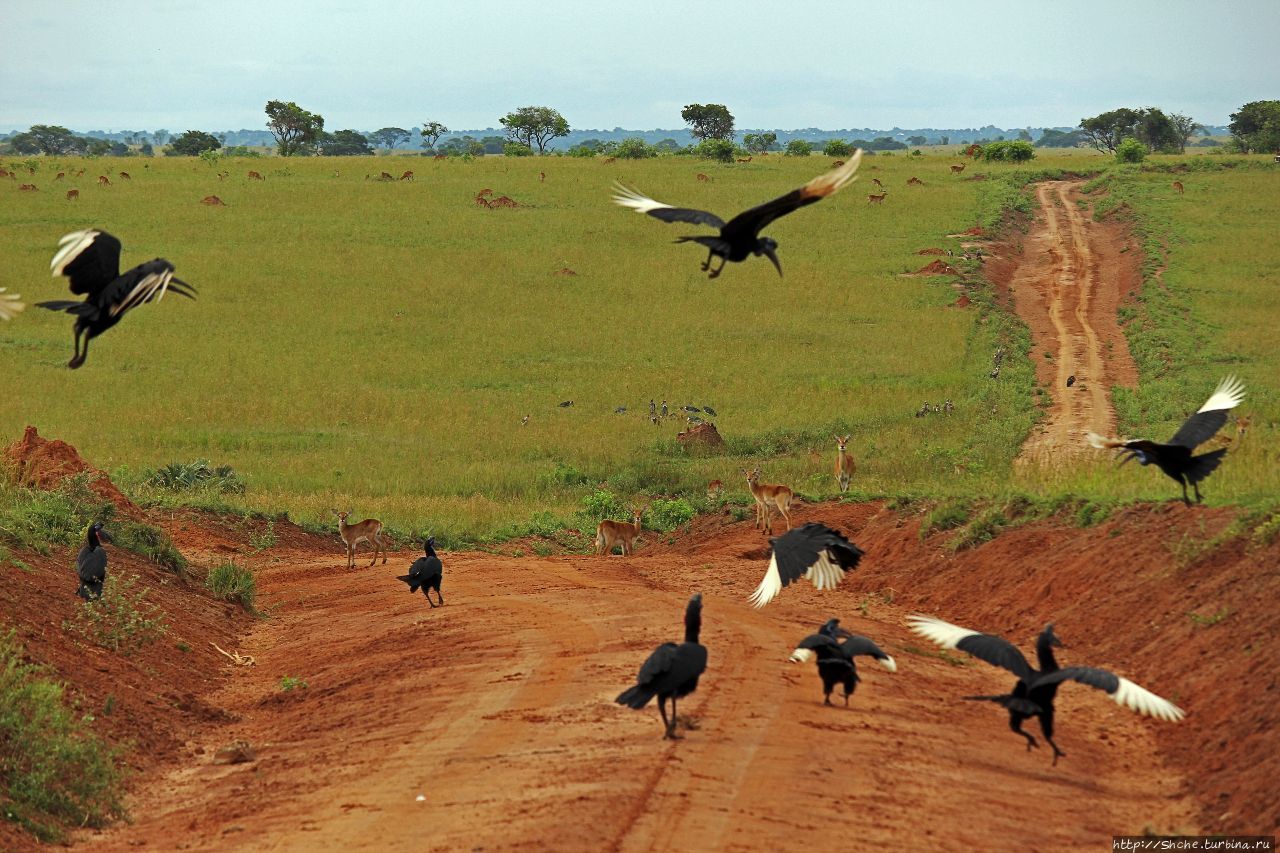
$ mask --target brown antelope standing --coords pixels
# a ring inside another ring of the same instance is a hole
[[[415,176],[413,170],[406,170],[401,176],[398,180],[405,181],[415,181]]]
[[[1179,181],[1174,181],[1172,184],[1172,188],[1182,195],[1184,192],[1184,188],[1183,184]]]
[[[66,200],[78,200],[80,195],[79,190],[77,189],[72,189],[67,191],[66,196]]]
[[[875,204],[882,203],[887,195],[887,192],[883,192],[878,194],[868,194],[868,204],[876,203]]]
[[[266,179],[258,172],[250,170],[247,174],[247,178],[251,180],[257,180],[262,181]]]
[[[792,526],[788,510],[794,495],[791,489],[783,484],[759,484],[760,471],[758,467],[751,471],[742,470],[756,503],[757,518],[756,523],[757,528],[766,530],[768,534],[772,534],[772,515],[775,509],[786,519],[788,531]]]
[[[54,181],[62,180],[65,176],[66,172],[58,172],[55,177]]]
[[[842,438],[837,435],[834,437],[838,445],[835,467],[835,474],[841,493],[847,492],[852,474],[856,471],[856,466],[853,459],[846,451],[846,446],[851,436],[847,435]]]
[[[545,182],[545,172],[540,171],[539,174],[539,181],[541,182]]]
[[[958,174],[964,171],[966,164],[957,164],[955,165],[951,165],[950,169],[953,174]]]
[[[373,566],[377,559],[379,548],[382,552],[383,564],[387,563],[386,545],[381,536],[383,524],[375,519],[369,519],[353,524],[346,523],[350,512],[333,510],[338,519],[340,536],[346,546],[347,558],[347,568],[354,568],[356,547],[361,542],[368,542],[374,547],[374,554],[369,566]]]
[[[643,510],[632,510],[633,522],[621,522],[609,520],[601,521],[597,528],[595,542],[597,555],[611,555],[615,544],[621,544],[623,557],[633,553],[635,540],[640,532],[642,524],[641,520]]]
[[[884,187],[881,181],[877,178],[872,177],[872,182],[883,191]]]
[[[100,175],[97,180],[98,186],[110,186],[111,182],[109,178],[104,175]]]
[[[707,487],[707,495],[708,499],[713,501],[717,499],[723,491],[723,482],[717,479],[710,482]]]

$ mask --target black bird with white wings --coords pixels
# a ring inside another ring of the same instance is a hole
[[[75,594],[85,600],[95,600],[101,597],[106,576],[107,556],[101,543],[113,541],[101,522],[96,522],[87,529],[85,544],[77,555],[76,570],[80,583]]]
[[[442,563],[434,548],[434,536],[426,539],[424,543],[425,556],[417,558],[411,566],[408,574],[397,578],[407,584],[411,593],[415,593],[420,588],[433,609],[438,605],[431,600],[429,589],[435,589],[441,607],[444,603],[441,592],[442,574]]]
[[[897,672],[896,661],[884,652],[869,638],[853,634],[840,626],[838,619],[830,619],[814,634],[804,638],[790,656],[789,661],[795,663],[805,663],[816,657],[819,674],[823,681],[824,704],[831,705],[830,695],[837,684],[842,685],[846,707],[860,680],[854,660],[856,656],[863,655],[873,657],[889,672]]]
[[[754,255],[768,257],[782,276],[782,271],[776,252],[778,244],[773,238],[759,236],[761,230],[777,219],[833,194],[853,180],[861,158],[860,149],[848,162],[810,181],[802,187],[737,215],[727,223],[711,212],[688,208],[679,208],[656,201],[620,184],[615,184],[614,202],[666,222],[681,222],[704,225],[719,229],[719,235],[681,236],[676,242],[696,242],[708,248],[709,254],[701,269],[714,279],[720,275],[727,261],[740,262]],[[717,257],[721,259],[719,267],[712,269],[712,260]]]
[[[701,593],[696,593],[688,602],[685,617],[685,638],[682,644],[663,643],[646,659],[639,672],[636,684],[618,695],[615,701],[633,709],[642,709],[657,695],[664,728],[664,739],[676,739],[676,700],[694,692],[707,664],[707,649],[699,643],[702,603]],[[671,700],[671,717],[666,716],[666,701]]]
[[[65,275],[69,280],[71,293],[87,297],[83,301],[59,300],[35,303],[40,307],[56,311],[64,311],[75,316],[73,357],[67,366],[72,369],[80,367],[86,359],[89,341],[116,325],[128,311],[147,302],[159,301],[169,289],[188,298],[194,299],[195,288],[174,276],[175,267],[167,260],[158,258],[139,265],[121,275],[120,269],[121,242],[104,231],[85,230],[68,234],[60,240],[59,248],[51,262],[53,276]]]
[[[1066,755],[1054,743],[1054,701],[1058,687],[1065,681],[1075,681],[1104,691],[1117,703],[1138,713],[1169,721],[1179,721],[1186,715],[1180,708],[1136,684],[1105,669],[1081,666],[1059,667],[1052,648],[1062,646],[1050,623],[1040,634],[1036,646],[1039,670],[1033,668],[1017,648],[1002,638],[966,629],[932,617],[915,615],[907,618],[911,630],[947,649],[957,649],[1016,675],[1018,680],[1010,694],[989,696],[970,696],[965,699],[994,702],[1009,710],[1011,730],[1025,738],[1028,751],[1038,745],[1034,737],[1020,728],[1024,720],[1037,716],[1044,736],[1054,750],[1053,764]]]
[[[1153,464],[1182,486],[1184,502],[1190,507],[1187,485],[1193,486],[1197,504],[1202,498],[1198,485],[1218,467],[1226,453],[1224,448],[1193,456],[1194,449],[1215,435],[1226,424],[1228,411],[1239,404],[1245,396],[1243,383],[1232,375],[1221,381],[1211,396],[1199,410],[1185,421],[1168,443],[1162,444],[1145,439],[1109,439],[1092,432],[1088,433],[1088,440],[1093,447],[1101,449],[1117,449],[1122,456],[1121,465],[1136,457],[1142,466]]]
[[[759,608],[767,604],[785,587],[802,577],[808,580],[819,590],[834,588],[843,579],[845,572],[856,568],[864,552],[838,532],[820,523],[810,522],[771,540],[772,550],[769,567],[759,586],[749,598],[753,606]]]

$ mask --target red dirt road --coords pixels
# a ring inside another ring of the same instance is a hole
[[[958,558],[916,537],[916,525],[871,504],[801,508],[797,522],[816,517],[839,525],[869,549],[863,568],[840,589],[823,595],[802,584],[759,612],[745,601],[763,571],[764,539],[748,525],[712,517],[673,546],[647,545],[636,558],[516,558],[477,553],[445,553],[445,607],[433,610],[394,579],[411,557],[348,572],[336,542],[280,549],[258,575],[261,605],[270,612],[239,644],[258,664],[236,670],[207,701],[239,718],[200,730],[173,771],[143,790],[132,807],[135,824],[81,838],[103,849],[413,850],[480,849],[804,849],[856,837],[858,846],[925,849],[1100,849],[1112,834],[1195,830],[1201,825],[1192,783],[1164,745],[1187,742],[1209,690],[1178,683],[1180,664],[1155,672],[1149,642],[1137,640],[1136,660],[1110,658],[1120,638],[1147,634],[1143,626],[1107,635],[1097,620],[1135,598],[1154,600],[1137,571],[1100,615],[1082,604],[1082,571],[1114,571],[1098,556],[1117,541],[1105,528],[1073,534],[1098,542],[1080,561],[1048,571],[1024,560],[1062,534],[1027,528]],[[1111,665],[1189,708],[1193,718],[1181,731],[1133,715],[1086,687],[1060,693],[1058,741],[1068,756],[1053,768],[1047,747],[1028,753],[998,708],[959,697],[1007,689],[1011,678],[983,664],[947,662],[903,627],[903,615],[918,609],[1009,635],[1029,650],[1035,631],[1057,612],[1067,660]],[[612,703],[656,643],[679,638],[684,603],[697,589],[705,593],[704,634],[711,662],[698,691],[680,706],[697,724],[679,743],[662,742],[656,708],[633,712]],[[850,709],[823,707],[817,671],[785,662],[796,642],[831,614],[880,643],[900,664],[894,675],[867,661]],[[211,763],[216,748],[238,738],[255,745],[257,761],[229,767]],[[1024,541],[1004,546],[994,569],[982,552],[1025,533]],[[969,585],[942,588],[928,577],[970,576]],[[308,689],[280,692],[284,674],[306,680]],[[1014,601],[993,591],[1003,575]],[[1184,629],[1180,602],[1169,604]]]

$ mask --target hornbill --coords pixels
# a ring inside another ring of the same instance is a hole
[[[1019,650],[1006,640],[960,627],[932,617],[916,615],[907,618],[914,632],[948,649],[957,649],[1015,674],[1019,678],[1010,694],[991,696],[969,696],[964,699],[994,702],[1009,710],[1011,730],[1025,738],[1028,750],[1038,746],[1034,736],[1021,730],[1022,721],[1037,716],[1045,738],[1054,750],[1053,763],[1065,755],[1053,741],[1054,699],[1059,685],[1070,680],[1103,690],[1118,703],[1138,713],[1169,721],[1179,721],[1186,715],[1180,708],[1134,683],[1107,670],[1092,667],[1076,666],[1060,668],[1054,656],[1053,648],[1062,646],[1050,623],[1040,634],[1036,645],[1039,670],[1034,669]]]
[[[719,235],[685,236],[676,239],[676,243],[697,242],[709,249],[707,260],[700,267],[714,279],[720,275],[727,261],[740,262],[753,255],[768,257],[782,276],[782,270],[775,251],[779,245],[772,238],[759,236],[759,232],[775,220],[796,210],[833,194],[853,180],[861,158],[860,149],[847,163],[811,180],[802,187],[737,215],[727,223],[712,213],[695,209],[674,207],[657,201],[616,183],[614,201],[618,204],[667,222],[682,222],[705,225],[719,229]],[[722,259],[720,265],[713,270],[710,265],[715,257]]]
[[[6,293],[6,288],[0,287],[0,320],[10,320],[25,309],[25,304],[20,301],[20,295],[15,293]]]
[[[833,588],[843,579],[845,572],[856,567],[864,552],[838,532],[819,523],[811,522],[771,540],[772,552],[768,569],[760,584],[749,598],[753,606],[759,608],[770,602],[782,589],[801,577],[807,579],[819,590]]]
[[[438,605],[430,599],[429,589],[435,589],[441,607],[444,603],[441,591],[442,573],[442,564],[434,548],[434,535],[424,541],[425,556],[418,558],[411,566],[408,574],[397,578],[407,584],[411,593],[417,592],[420,587],[424,595],[433,609]]]
[[[105,580],[108,558],[102,543],[114,541],[100,522],[96,522],[87,529],[86,542],[78,554],[76,561],[76,570],[80,583],[75,594],[86,600],[95,600],[101,597]]]
[[[705,671],[707,662],[707,649],[698,642],[701,622],[702,596],[697,592],[690,598],[685,615],[685,638],[682,644],[664,643],[651,654],[640,668],[636,684],[617,696],[616,702],[634,709],[642,709],[656,694],[664,726],[664,739],[676,739],[676,700],[695,691],[701,674]],[[671,715],[669,720],[666,711],[666,701],[671,699]]]
[[[1226,447],[1193,457],[1192,451],[1219,431],[1227,420],[1227,411],[1238,405],[1244,398],[1244,387],[1242,382],[1234,376],[1229,376],[1221,381],[1211,396],[1199,410],[1185,421],[1168,443],[1162,444],[1145,439],[1108,439],[1090,431],[1087,437],[1092,446],[1099,449],[1116,448],[1123,457],[1121,465],[1136,457],[1142,466],[1154,464],[1182,486],[1184,504],[1191,505],[1187,492],[1188,483],[1193,487],[1197,503],[1203,499],[1197,485],[1217,468],[1226,452]]]
[[[193,300],[195,288],[174,276],[174,266],[165,259],[158,258],[139,265],[121,275],[119,268],[121,242],[104,231],[85,230],[68,234],[60,239],[59,248],[51,262],[52,276],[64,275],[69,279],[71,293],[87,296],[84,301],[58,300],[36,303],[39,307],[75,314],[73,357],[67,366],[72,369],[80,367],[86,359],[89,341],[117,324],[129,310],[148,302],[160,300],[168,289]]]
[[[814,634],[804,638],[790,656],[789,661],[795,663],[805,663],[816,655],[818,670],[823,682],[824,704],[831,705],[830,695],[836,684],[842,684],[844,693],[844,702],[846,707],[860,679],[853,658],[859,655],[872,656],[889,672],[897,672],[896,663],[893,658],[885,653],[870,639],[856,635],[839,626],[839,619],[830,619]]]

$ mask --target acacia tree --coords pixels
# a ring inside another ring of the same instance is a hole
[[[1081,120],[1080,127],[1085,139],[1098,150],[1114,153],[1120,142],[1127,137],[1136,137],[1142,117],[1138,111],[1126,108],[1119,108],[1094,117]]]
[[[549,107],[526,106],[506,115],[499,120],[506,130],[509,140],[532,147],[536,144],[539,154],[545,153],[545,145],[553,139],[565,136],[570,132],[570,126],[559,112]]]
[[[1232,113],[1229,128],[1233,137],[1245,151],[1263,152],[1268,151],[1280,151],[1280,99],[1245,103],[1236,113]]]
[[[173,155],[182,156],[198,156],[203,152],[209,150],[218,150],[223,144],[214,136],[208,133],[197,130],[188,130],[179,137],[175,138],[170,146],[170,151]]]
[[[407,142],[410,137],[410,132],[405,129],[397,127],[385,127],[368,134],[368,139],[381,144],[385,147],[391,149],[395,149],[397,145],[403,142]]]
[[[701,140],[712,139],[732,140],[734,130],[734,118],[725,105],[717,104],[690,104],[681,111],[681,118],[689,124],[692,135]]]
[[[420,132],[422,137],[421,147],[428,150],[433,150],[439,138],[444,134],[449,132],[449,129],[440,122],[433,121],[429,122],[424,122]]]
[[[746,134],[743,139],[743,146],[753,153],[762,153],[771,150],[775,146],[777,139],[776,133],[772,132],[752,134]]]
[[[1189,139],[1198,131],[1203,130],[1204,126],[1188,116],[1174,113],[1168,116],[1169,121],[1177,140],[1179,153],[1185,153],[1185,148]]]
[[[306,147],[315,143],[324,128],[324,120],[322,116],[308,112],[295,103],[273,100],[266,103],[265,111],[268,117],[267,127],[276,139],[278,152],[282,156],[291,156],[304,151]]]
[[[326,132],[320,134],[318,146],[321,156],[327,156],[372,155],[374,153],[366,137],[354,130],[347,129],[337,131],[331,134]]]
[[[27,133],[32,144],[39,151],[47,155],[62,155],[83,152],[86,144],[84,140],[78,137],[70,130],[61,126],[33,125]]]

